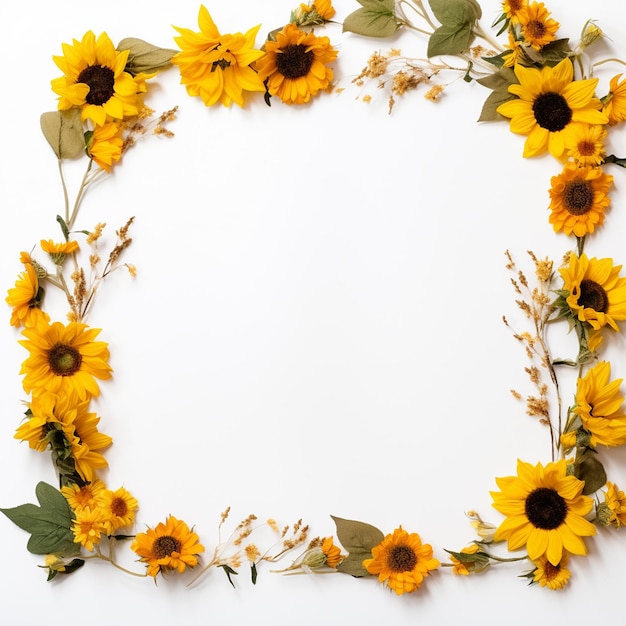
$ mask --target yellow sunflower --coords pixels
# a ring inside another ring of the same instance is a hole
[[[619,333],[619,328],[617,322],[626,319],[626,279],[619,276],[622,265],[614,266],[611,258],[598,259],[594,257],[590,259],[583,253],[579,258],[571,252],[568,266],[559,270],[564,282],[564,291],[567,295],[565,299],[566,304],[573,316],[597,330],[607,325]]]
[[[199,33],[185,28],[174,27],[180,35],[174,38],[181,50],[172,59],[172,63],[178,66],[182,82],[190,96],[200,96],[206,106],[212,106],[218,102],[228,107],[234,102],[240,106],[244,106],[244,92],[264,92],[265,88],[262,81],[250,65],[263,56],[263,52],[254,48],[256,38],[260,25],[250,29],[245,34],[239,33],[221,35],[206,7],[201,4],[198,16]]]
[[[198,535],[190,530],[185,522],[169,515],[165,523],[159,523],[154,529],[150,528],[144,533],[138,533],[131,545],[131,549],[139,555],[141,561],[147,563],[147,571],[148,575],[155,577],[160,573],[164,574],[169,571],[175,570],[181,573],[188,567],[193,567],[197,565],[198,561],[197,555],[204,552],[204,547],[198,542]]]
[[[332,4],[331,0],[315,0],[310,4],[301,3],[299,7],[292,12],[292,17],[291,21],[300,27],[313,26],[320,25],[330,21],[335,14],[335,10]]]
[[[110,172],[112,165],[121,159],[124,142],[122,135],[122,127],[118,124],[112,122],[101,126],[96,126],[91,135],[87,149],[89,155],[97,165],[107,172]]]
[[[584,166],[598,166],[602,164],[606,156],[604,145],[604,141],[607,135],[607,131],[605,127],[600,125],[578,124],[572,124],[571,131],[567,133],[565,142],[566,156],[570,158],[579,165]]]
[[[534,562],[536,568],[533,573],[533,582],[538,582],[542,587],[546,587],[552,590],[557,590],[561,589],[568,583],[570,576],[570,571],[566,568],[569,558],[565,551],[562,556],[561,560],[558,564],[554,565],[547,559],[543,557]]]
[[[74,510],[81,510],[85,508],[94,509],[98,504],[97,498],[100,493],[106,490],[106,485],[100,478],[81,486],[74,484],[61,487],[60,491],[67,501],[70,507]]]
[[[501,104],[497,109],[498,113],[511,119],[510,128],[515,134],[527,135],[524,148],[524,157],[538,156],[548,150],[555,158],[560,158],[565,150],[565,140],[564,133],[574,122],[584,122],[590,124],[606,124],[609,118],[600,110],[602,102],[593,95],[598,79],[573,80],[573,66],[571,60],[566,58],[553,67],[533,68],[517,65],[514,70],[519,83],[510,85],[509,92],[519,97]]]
[[[586,547],[582,537],[595,535],[595,526],[583,517],[592,510],[594,500],[581,494],[585,483],[572,475],[567,475],[566,461],[562,459],[554,463],[549,463],[544,467],[540,462],[535,466],[518,460],[516,476],[497,478],[496,482],[501,491],[491,493],[494,507],[507,517],[496,530],[495,541],[508,540],[508,548],[512,551],[526,547],[530,559],[535,561],[545,556],[552,565],[558,565],[561,561],[564,551],[580,555],[586,555]]]
[[[574,163],[566,163],[561,174],[552,177],[549,193],[551,198],[550,206],[551,212],[549,220],[556,232],[562,231],[567,235],[573,234],[579,238],[594,232],[596,226],[602,225],[604,221],[605,211],[609,206],[610,200],[608,193],[613,181],[613,177],[604,173],[601,167],[578,166]]]
[[[24,271],[19,274],[14,287],[9,289],[5,300],[12,308],[10,323],[12,326],[21,327],[19,326],[30,327],[35,326],[38,322],[49,321],[49,316],[41,308],[44,291],[39,285],[39,281],[35,267],[30,263],[26,263]]]
[[[556,39],[556,33],[559,27],[559,23],[550,17],[550,13],[542,2],[532,2],[518,11],[516,16],[521,26],[524,39],[534,50],[539,50],[546,45]]]
[[[30,355],[22,364],[20,373],[25,375],[23,382],[24,390],[28,393],[38,389],[64,394],[74,390],[77,394],[80,400],[99,395],[99,388],[95,379],[105,380],[110,378],[112,370],[108,364],[109,353],[106,342],[94,340],[101,331],[78,322],[71,322],[66,326],[59,322],[49,323],[40,322],[36,327],[23,329],[22,334],[27,338],[18,342],[29,351]]]
[[[598,505],[597,512],[598,518],[601,523],[606,526],[613,524],[618,528],[622,525],[626,525],[626,494],[611,482],[606,483],[607,490],[604,494],[605,501]]]
[[[93,31],[87,31],[81,41],[74,39],[72,44],[63,44],[63,56],[53,56],[54,62],[63,73],[61,77],[52,80],[52,89],[59,97],[58,110],[68,110],[72,108],[80,108],[83,121],[88,119],[101,126],[110,120],[120,120],[136,116],[142,107],[141,94],[146,92],[145,80],[153,75],[140,74],[133,76],[125,71],[129,50],[118,51],[106,33],[100,34],[97,39]]]
[[[107,535],[111,535],[112,533],[120,528],[131,526],[135,520],[135,514],[138,508],[138,501],[124,488],[122,487],[114,491],[106,489],[98,493],[96,497],[97,505],[105,514],[105,518],[104,522]]]
[[[333,70],[326,66],[337,58],[337,52],[331,45],[328,37],[317,37],[314,33],[301,30],[294,24],[287,24],[276,36],[276,41],[267,41],[265,45],[265,54],[256,64],[260,79],[267,82],[267,89],[270,95],[277,96],[287,104],[302,104],[307,102],[320,91],[328,89],[333,79]]]
[[[420,536],[416,533],[409,533],[400,526],[391,534],[386,535],[382,542],[372,549],[372,558],[363,560],[363,565],[371,575],[377,575],[380,582],[384,583],[398,595],[413,592],[418,589],[429,572],[438,568],[440,564],[438,560],[433,557],[432,547],[428,544],[422,544]]]
[[[89,551],[93,551],[95,545],[99,544],[102,534],[106,532],[104,521],[105,519],[103,511],[97,508],[91,509],[87,507],[79,511],[75,511],[75,518],[72,523],[72,529],[74,536],[74,541],[80,544]]]
[[[626,79],[620,81],[622,74],[614,76],[610,81],[609,94],[603,100],[603,110],[608,117],[610,126],[620,122],[626,121]]]
[[[503,12],[506,16],[514,22],[518,20],[519,15],[522,10],[526,8],[528,4],[528,0],[505,0],[502,2],[503,8]]]
[[[323,539],[321,549],[326,559],[326,565],[332,568],[336,568],[339,563],[343,560],[343,556],[339,547],[334,544],[332,537],[328,537]]]
[[[620,392],[622,379],[610,380],[610,363],[603,361],[590,368],[584,377],[578,379],[577,384],[574,412],[580,419],[584,428],[591,434],[590,444],[594,447],[598,445],[615,446],[626,443],[626,415],[623,410],[624,397]]]

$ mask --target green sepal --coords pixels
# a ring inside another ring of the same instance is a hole
[[[0,512],[4,513],[13,523],[31,534],[27,546],[28,551],[34,554],[45,554],[58,553],[68,555],[79,553],[79,545],[74,542],[74,536],[71,529],[73,518],[72,512],[65,498],[58,489],[44,482],[38,482],[35,492],[40,505],[26,504],[6,509],[0,507]]]
[[[359,35],[382,38],[391,36],[397,31],[400,26],[395,14],[395,0],[357,0],[362,7],[353,12],[346,17],[343,23],[343,32],[352,32]]]
[[[170,66],[172,57],[179,51],[172,49],[166,49],[158,47],[138,38],[129,37],[120,41],[117,47],[117,51],[122,51],[129,50],[125,71],[135,76],[141,73],[152,74],[164,69]]]
[[[58,159],[72,159],[77,157],[82,154],[85,148],[85,142],[80,110],[74,107],[68,111],[55,111],[43,113],[40,118],[40,123],[43,134],[56,155]]]
[[[337,566],[337,571],[357,577],[362,577],[370,575],[363,565],[363,560],[372,557],[372,549],[383,541],[384,535],[379,529],[367,523],[331,516],[336,525],[336,534],[339,541],[348,552],[348,556]]]
[[[223,569],[229,581],[233,588],[235,588],[235,585],[231,577],[233,575],[238,575],[238,572],[226,564],[225,564],[217,566]]]

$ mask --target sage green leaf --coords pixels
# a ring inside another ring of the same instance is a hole
[[[67,555],[79,553],[79,545],[74,542],[74,536],[71,530],[73,517],[72,512],[66,500],[59,490],[44,482],[38,482],[35,492],[40,505],[25,504],[12,508],[0,510],[14,523],[31,534],[26,548],[33,554],[43,554],[58,553]]]
[[[140,73],[155,73],[170,66],[172,57],[179,51],[172,49],[164,49],[137,38],[125,38],[118,43],[117,50],[119,51],[130,50],[125,68],[125,70],[134,76]]]
[[[83,128],[79,109],[71,109],[68,111],[56,111],[43,113],[40,118],[40,123],[42,131],[46,139],[59,159],[70,159],[75,158],[85,151],[85,141]]]
[[[578,463],[576,475],[579,480],[583,480],[585,483],[582,493],[588,495],[592,494],[605,485],[607,480],[607,474],[601,462],[594,456],[586,454],[582,460]]]
[[[428,42],[427,55],[429,58],[442,55],[456,55],[468,50],[474,38],[472,27],[469,22],[464,24],[451,26],[443,25],[436,29],[430,37]]]
[[[69,239],[69,230],[65,221],[62,216],[58,215],[57,214],[56,219],[56,220],[59,224],[61,228],[64,237],[67,242]]]
[[[331,516],[336,525],[336,533],[339,541],[349,554],[337,567],[338,571],[349,574],[353,576],[366,576],[370,575],[362,564],[362,560],[372,557],[372,549],[383,541],[384,535],[379,529],[367,523]]]
[[[395,15],[395,0],[357,0],[363,6],[347,16],[343,23],[343,32],[352,32],[359,35],[382,38],[391,36],[397,31],[400,25]]]
[[[478,79],[475,81],[493,91],[487,98],[484,104],[480,115],[478,121],[497,121],[506,119],[497,112],[497,108],[505,102],[515,98],[516,96],[508,91],[509,86],[518,82],[514,72],[511,68],[507,68],[503,67],[498,71],[486,77]]]
[[[482,9],[476,0],[429,0],[429,4],[432,11],[437,20],[443,25],[456,26],[467,24],[471,24],[482,17]]]

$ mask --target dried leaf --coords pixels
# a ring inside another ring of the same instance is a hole
[[[85,141],[84,132],[79,109],[71,109],[68,111],[56,111],[43,113],[40,118],[40,123],[42,131],[46,139],[59,159],[70,159],[75,158],[85,151]]]

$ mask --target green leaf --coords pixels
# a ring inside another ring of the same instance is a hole
[[[601,462],[594,456],[585,454],[581,461],[577,465],[577,470],[576,474],[578,479],[584,481],[585,485],[582,494],[589,495],[594,493],[599,489],[606,484],[607,478],[606,472]]]
[[[48,554],[52,553],[69,554],[75,554],[79,552],[79,545],[74,542],[74,536],[71,530],[73,514],[66,500],[59,490],[44,482],[38,482],[35,492],[40,505],[24,504],[17,507],[6,509],[0,509],[13,523],[31,534],[26,548],[33,554]]]
[[[65,221],[62,216],[58,215],[57,214],[56,219],[56,220],[59,224],[61,228],[64,237],[67,242],[69,239],[69,230]]]
[[[256,565],[257,564],[253,562],[251,565],[251,578],[252,584],[256,584],[257,580],[258,573]]]
[[[222,568],[226,574],[227,577],[229,581],[233,588],[235,588],[235,585],[231,577],[231,575],[238,575],[238,572],[226,564],[225,564],[217,566]]]
[[[380,530],[373,526],[363,522],[351,520],[347,520],[339,517],[331,516],[336,525],[336,532],[338,540],[348,552],[348,556],[337,566],[337,570],[357,577],[370,575],[362,565],[362,561],[372,556],[371,552],[374,547],[381,543],[384,538],[383,534]]]
[[[75,158],[81,154],[85,148],[85,141],[83,128],[79,109],[74,108],[67,111],[56,111],[43,113],[40,118],[40,123],[43,134],[59,160],[60,159],[70,159]]]
[[[442,25],[455,26],[470,24],[478,20],[482,17],[482,9],[476,0],[429,0],[430,7],[435,17]]]
[[[400,25],[395,15],[395,0],[357,0],[363,6],[347,16],[343,23],[343,32],[352,32],[356,34],[371,37],[388,37],[394,34],[398,29]]]
[[[606,157],[604,161],[606,163],[612,163],[622,167],[626,167],[626,158],[624,158],[618,157],[612,154]]]
[[[170,66],[172,57],[179,51],[172,49],[164,49],[137,38],[126,38],[119,42],[116,50],[121,51],[130,50],[125,69],[125,70],[134,76],[140,73],[155,73]]]
[[[487,98],[484,104],[480,115],[478,121],[496,121],[506,119],[497,112],[497,108],[505,102],[515,98],[516,96],[507,90],[510,85],[518,82],[513,69],[503,67],[497,72],[483,78],[477,79],[478,83],[492,90],[492,92]]]
[[[429,58],[441,55],[457,55],[467,50],[475,37],[470,23],[458,26],[451,26],[443,25],[436,29],[430,37],[428,42],[427,55]]]

